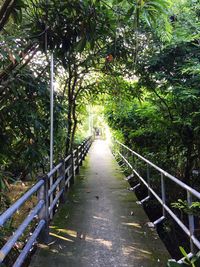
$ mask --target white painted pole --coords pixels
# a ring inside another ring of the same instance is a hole
[[[53,53],[51,54],[50,71],[50,170],[54,169],[53,168],[53,149],[54,139],[53,122],[53,118],[54,100],[54,60]],[[53,177],[54,176],[50,177],[50,189],[53,184]],[[51,194],[50,199],[50,205],[52,204],[53,200],[53,194]],[[50,215],[50,219],[54,218],[53,217],[53,210]]]
[[[53,145],[54,141],[53,122],[53,117],[54,99],[54,63],[53,52],[51,55],[50,73],[50,170],[52,170],[53,166]]]

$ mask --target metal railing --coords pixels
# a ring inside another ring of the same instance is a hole
[[[2,264],[16,243],[23,234],[29,225],[36,219],[35,225],[34,226],[35,228],[27,241],[15,262],[13,267],[18,267],[22,266],[32,247],[39,237],[41,242],[48,242],[49,234],[49,223],[51,216],[53,216],[56,206],[65,201],[65,193],[70,186],[74,183],[74,177],[79,171],[79,167],[81,166],[84,159],[92,143],[92,137],[88,137],[80,146],[73,151],[73,158],[70,154],[56,166],[46,175],[40,178],[38,182],[32,187],[8,209],[4,213],[0,215],[0,230],[4,228],[6,223],[20,208],[28,200],[35,194],[37,194],[37,202],[35,206],[13,234],[7,241],[4,245],[0,250],[0,265]]]
[[[188,226],[178,217],[167,203],[166,196],[166,179],[168,179],[178,186],[184,191],[187,193],[187,202],[188,206],[192,205],[194,196],[199,202],[200,198],[200,193],[180,180],[170,174],[157,166],[128,147],[120,142],[115,140],[114,145],[118,155],[119,155],[127,166],[131,169],[132,173],[128,178],[129,179],[136,175],[143,184],[147,187],[148,193],[147,197],[140,201],[140,205],[151,198],[151,194],[155,197],[162,206],[162,215],[160,218],[153,222],[153,225],[156,225],[165,219],[167,214],[168,213],[173,219],[181,228],[186,234],[190,240],[190,247],[191,253],[188,254],[189,257],[193,256],[195,252],[195,245],[200,250],[200,242],[197,237],[195,233],[195,222],[193,214],[188,214]],[[150,171],[149,170],[151,166],[155,171],[159,173],[160,181],[161,194],[160,195],[152,188],[151,183]],[[136,162],[134,158],[145,163],[146,167],[146,174],[144,179],[136,169],[134,163],[130,163],[130,155],[135,162]],[[133,190],[140,186],[140,182],[130,189]]]

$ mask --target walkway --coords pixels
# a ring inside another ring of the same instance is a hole
[[[147,227],[148,219],[141,206],[136,204],[136,197],[133,193],[126,190],[128,186],[120,169],[112,155],[105,141],[97,140],[92,145],[89,155],[84,164],[74,186],[69,195],[69,201],[60,208],[52,223],[51,230],[52,242],[47,246],[41,245],[32,260],[31,267],[105,267],[149,267],[166,266],[166,260],[170,257],[161,241],[154,230]]]

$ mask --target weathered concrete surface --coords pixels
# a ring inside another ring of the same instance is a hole
[[[135,194],[126,190],[128,186],[123,176],[105,141],[99,140],[95,141],[83,166],[80,174],[73,189],[69,195],[69,201],[61,207],[54,220],[51,227],[51,235],[54,241],[48,246],[40,246],[33,258],[31,266],[36,267],[54,266],[59,267],[126,267],[147,267],[166,266],[166,261],[170,256],[154,230],[148,228],[146,224],[148,220],[141,206],[137,206]]]

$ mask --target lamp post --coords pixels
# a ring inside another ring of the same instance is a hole
[[[51,55],[50,73],[50,170],[52,170],[53,166],[53,146],[54,140],[53,123],[53,118],[54,100],[54,61],[53,52]]]
[[[54,137],[53,124],[53,120],[54,98],[54,60],[53,53],[51,53],[50,71],[50,170],[54,169],[53,168],[53,151]],[[50,189],[53,184],[53,176],[51,176],[50,179]],[[53,194],[51,194],[50,199],[50,205],[52,204],[53,200]],[[53,210],[50,214],[50,219],[54,218],[53,217]]]

